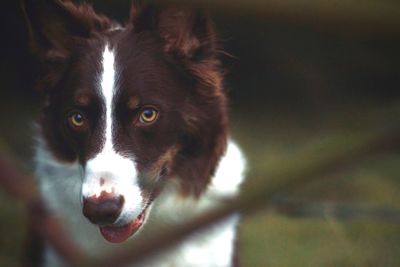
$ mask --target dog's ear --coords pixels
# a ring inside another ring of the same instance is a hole
[[[76,5],[71,1],[49,0],[22,0],[22,7],[28,26],[31,41],[31,45],[35,52],[43,56],[54,57],[64,57],[68,55],[69,50],[76,40],[87,38],[97,31],[101,31],[110,25],[110,20],[103,16],[97,15],[88,4]]]
[[[27,23],[29,36],[29,44],[34,56],[40,65],[39,76],[43,74],[47,76],[44,80],[51,84],[50,80],[54,80],[62,71],[66,62],[69,58],[74,47],[78,43],[88,38],[96,32],[106,28],[110,23],[109,19],[103,16],[98,16],[88,4],[75,5],[72,1],[48,0],[22,0],[22,10]],[[47,85],[37,85],[44,88]]]
[[[216,40],[212,22],[205,10],[195,9],[185,6],[175,7],[177,6],[166,6],[161,3],[156,6],[152,3],[138,8],[132,7],[131,16],[131,20],[134,26],[135,32],[150,31],[157,33],[164,43],[164,51],[179,59],[196,61],[200,61],[214,56],[216,52]]]
[[[222,94],[222,78],[221,71],[219,67],[218,52],[219,51],[217,39],[213,24],[208,12],[200,8],[193,8],[186,5],[176,6],[160,3],[163,1],[158,1],[156,6],[151,0],[151,2],[139,7],[132,6],[130,18],[134,28],[134,31],[138,33],[147,31],[156,34],[160,39],[162,43],[164,51],[173,61],[172,63],[177,63],[186,68],[199,81],[206,86],[205,90],[199,91],[200,94],[211,95]]]

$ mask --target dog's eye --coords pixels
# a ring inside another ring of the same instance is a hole
[[[143,125],[148,125],[153,123],[157,120],[158,116],[158,112],[155,108],[149,107],[145,107],[141,112],[139,119],[139,123]]]
[[[68,118],[69,125],[74,129],[77,130],[84,130],[85,126],[86,126],[86,122],[85,118],[83,114],[79,112],[74,112],[70,114]]]

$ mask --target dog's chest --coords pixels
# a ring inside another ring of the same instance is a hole
[[[36,154],[36,176],[40,177],[39,182],[41,192],[45,201],[52,212],[61,219],[68,234],[79,247],[87,254],[93,256],[103,255],[104,251],[108,253],[124,245],[110,244],[101,237],[98,227],[93,225],[82,215],[80,199],[82,170],[79,164],[65,164],[57,162],[43,145],[39,145]],[[233,177],[233,165],[226,159],[232,156],[228,154],[222,161],[216,175],[208,191],[200,200],[184,199],[178,196],[173,186],[166,189],[156,201],[146,224],[137,235],[132,238],[131,242],[140,242],[157,231],[167,231],[172,227],[185,221],[206,209],[217,205],[219,197],[225,193],[229,195],[234,194],[241,179]],[[235,215],[222,223],[190,238],[180,246],[176,247],[144,264],[143,266],[230,266],[234,246],[235,232],[238,216]],[[46,258],[47,266],[60,266],[60,261],[52,249],[48,247]],[[231,183],[223,183],[224,179],[230,179]],[[234,175],[242,175],[242,169]],[[230,174],[229,178],[221,178]],[[236,186],[231,184],[237,183]]]

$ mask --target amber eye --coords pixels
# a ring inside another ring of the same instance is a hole
[[[144,108],[141,113],[139,118],[139,122],[144,125],[148,125],[154,123],[158,117],[158,112],[155,108],[149,107],[148,108]]]
[[[69,115],[68,120],[69,123],[72,128],[79,130],[83,129],[85,126],[85,119],[82,113],[78,112],[73,112],[73,113]]]

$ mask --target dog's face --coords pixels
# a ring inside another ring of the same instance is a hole
[[[225,101],[221,86],[221,78],[216,57],[215,37],[209,19],[201,12],[180,8],[147,6],[132,12],[129,23],[123,27],[96,13],[88,6],[49,0],[24,0],[24,9],[28,22],[33,50],[39,61],[40,74],[38,88],[46,94],[46,102],[40,122],[43,134],[50,150],[60,161],[68,163],[79,162],[83,170],[82,194],[83,214],[93,223],[99,225],[103,237],[110,242],[122,242],[138,230],[145,220],[150,206],[169,179],[175,179],[180,186],[182,195],[199,195],[207,186],[225,148],[227,123]]]

